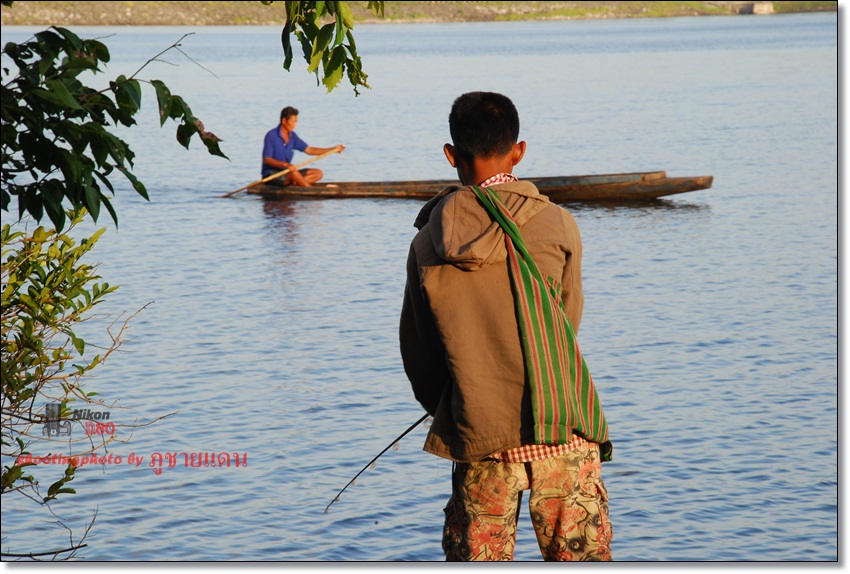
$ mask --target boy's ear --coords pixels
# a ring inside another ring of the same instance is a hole
[[[450,143],[446,143],[443,148],[445,156],[452,167],[456,167],[456,161],[454,153],[454,148]]]
[[[522,159],[525,153],[526,149],[526,141],[521,141],[514,145],[511,154],[512,165],[517,165]]]

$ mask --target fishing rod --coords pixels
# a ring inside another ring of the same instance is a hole
[[[395,439],[363,467],[338,493],[331,502],[324,510],[324,514],[327,514],[330,507],[334,502],[338,501],[341,495],[349,486],[353,484],[358,477],[366,470],[379,458],[386,452],[395,445],[405,436],[413,430],[430,416],[428,413],[426,413]]]

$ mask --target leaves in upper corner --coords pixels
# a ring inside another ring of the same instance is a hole
[[[359,95],[359,87],[369,88],[351,31],[356,23],[348,2],[340,1],[309,1],[295,2],[286,2],[287,16],[281,37],[284,56],[283,67],[289,72],[293,56],[291,35],[295,35],[302,45],[308,72],[319,76],[319,66],[322,65],[321,82],[329,92],[336,88],[345,74],[354,89],[355,95]],[[384,2],[369,1],[366,6],[376,15],[384,16]],[[273,3],[263,0],[263,4],[269,5]]]

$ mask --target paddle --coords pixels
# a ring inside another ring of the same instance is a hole
[[[302,163],[273,174],[257,181],[221,196],[224,198],[232,196],[239,192],[268,181],[282,176],[291,172],[334,153],[339,153],[341,150],[334,149],[321,155],[312,158]]]

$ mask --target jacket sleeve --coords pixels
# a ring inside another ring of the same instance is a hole
[[[441,396],[450,378],[445,356],[445,350],[428,303],[421,286],[415,251],[411,246],[407,264],[407,278],[400,320],[400,349],[405,371],[412,386],[414,396],[429,414],[434,415]]]
[[[578,334],[583,313],[584,299],[582,281],[582,242],[578,226],[571,214],[564,209],[563,216],[568,250],[565,263],[562,280],[564,308],[567,316],[571,322],[574,332]]]

